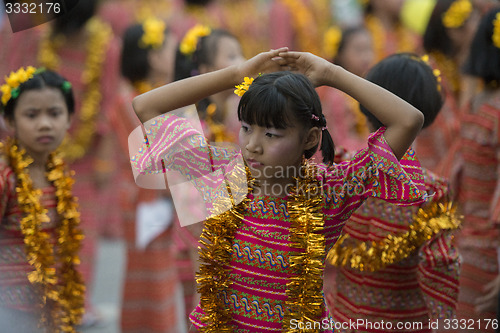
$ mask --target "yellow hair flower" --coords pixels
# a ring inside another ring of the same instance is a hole
[[[17,72],[11,72],[10,75],[5,77],[5,82],[7,82],[0,87],[0,91],[2,92],[2,96],[1,101],[3,105],[6,105],[9,100],[11,99],[13,91],[17,89],[21,84],[31,79],[36,71],[36,68],[32,67],[33,66],[28,66],[25,70],[22,66]],[[13,97],[16,98],[17,96]]]
[[[242,97],[246,91],[248,91],[250,85],[253,83],[254,79],[255,78],[244,77],[244,81],[239,85],[234,86],[237,88],[234,91],[234,93],[240,97]]]
[[[443,25],[447,28],[460,28],[469,17],[473,9],[472,3],[468,0],[455,0],[448,9],[443,15],[442,20]]]
[[[165,36],[166,23],[164,21],[154,18],[148,18],[142,25],[144,32],[141,38],[139,46],[143,48],[151,47],[154,49],[162,48],[161,47],[163,44]]]
[[[208,26],[200,25],[202,24],[197,24],[187,32],[180,44],[180,51],[185,55],[189,55],[193,54],[196,50],[197,45],[199,38],[210,35],[211,30]]]
[[[2,97],[1,101],[3,105],[6,105],[8,101],[11,97],[11,89],[9,85],[5,84],[0,87],[0,91],[2,92]]]
[[[415,60],[418,60],[423,62],[432,69],[434,75],[438,84],[437,85],[438,90],[441,91],[441,82],[442,80],[441,75],[441,71],[438,69],[434,69],[431,65],[429,61],[429,56],[426,54],[418,58],[413,56],[411,58]]]
[[[498,48],[500,48],[500,12],[498,12],[493,22],[493,31],[492,40],[494,45]]]
[[[325,33],[323,43],[324,41],[324,51],[326,55],[329,59],[333,59],[337,55],[338,49],[339,46],[342,39],[342,34],[341,30],[337,27],[335,26],[331,26]]]

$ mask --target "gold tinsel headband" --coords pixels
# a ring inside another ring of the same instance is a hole
[[[460,28],[469,17],[473,9],[472,3],[468,0],[455,0],[451,5],[446,12],[442,15],[442,21],[443,25],[447,28]]]
[[[182,41],[179,48],[181,53],[187,56],[192,55],[196,50],[199,39],[202,37],[210,35],[211,31],[210,27],[199,24],[197,24],[187,32]]]
[[[154,18],[150,18],[145,20],[142,26],[144,32],[139,42],[139,47],[146,49],[150,47],[154,49],[158,49],[162,47],[164,41],[165,35],[166,24],[164,21]]]

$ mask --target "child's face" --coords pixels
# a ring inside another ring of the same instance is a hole
[[[375,56],[373,49],[373,44],[371,35],[367,31],[361,30],[349,36],[349,38],[343,49],[341,54],[338,55],[337,62],[338,63],[347,70],[359,76],[363,76],[370,68],[374,62]]]
[[[232,65],[238,65],[245,61],[245,59],[243,56],[240,43],[234,38],[228,36],[224,36],[219,39],[217,47],[217,53],[212,66],[209,70],[217,70],[222,69],[228,67]]]
[[[239,143],[244,157],[248,165],[253,176],[261,181],[265,180],[273,184],[284,184],[289,183],[292,177],[297,176],[292,172],[287,171],[293,170],[301,165],[303,153],[306,150],[312,148],[315,144],[311,142],[310,131],[306,132],[298,121],[293,122],[291,126],[285,129],[269,128],[259,126],[255,124],[251,126],[242,120],[239,136]]]
[[[9,120],[9,124],[13,127],[16,137],[20,145],[32,156],[48,154],[56,149],[61,143],[70,125],[70,119],[66,103],[61,92],[54,88],[41,88],[43,89],[30,90],[23,92],[19,97],[14,112],[13,119]]]
[[[177,44],[177,40],[174,34],[169,33],[165,35],[165,40],[162,48],[157,50],[150,51],[150,55],[149,60],[151,69],[160,76],[164,78],[164,81],[160,83],[171,83],[174,79],[174,72],[175,56]]]

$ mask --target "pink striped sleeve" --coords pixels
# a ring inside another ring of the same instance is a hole
[[[324,187],[327,204],[326,209],[339,209],[343,207],[350,207],[354,209],[365,199],[369,197],[375,197],[399,205],[415,205],[426,201],[426,195],[422,170],[413,150],[409,149],[402,159],[398,161],[384,137],[385,128],[381,127],[377,132],[372,134],[368,140],[368,148],[359,151],[351,160],[336,164],[328,169],[324,174]],[[345,212],[348,214],[351,209]]]

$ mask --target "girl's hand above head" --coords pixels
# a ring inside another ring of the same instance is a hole
[[[239,65],[238,71],[240,74],[241,78],[246,77],[257,77],[261,73],[268,73],[286,70],[290,70],[290,68],[285,60],[280,57],[279,58],[279,54],[285,54],[289,51],[287,47],[283,47],[278,49],[260,53],[250,59]]]
[[[294,52],[293,51],[280,53],[279,55],[293,71],[297,71],[307,76],[312,83],[316,87],[327,84],[331,80],[332,70],[334,75],[335,70],[338,66],[334,65],[325,59],[308,52]]]

